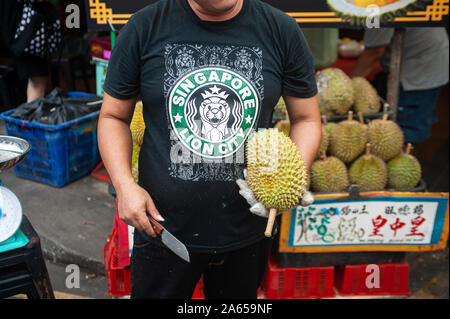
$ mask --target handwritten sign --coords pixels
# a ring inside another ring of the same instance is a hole
[[[446,245],[448,230],[448,194],[412,193],[384,193],[373,193],[365,199],[355,200],[343,200],[342,197],[326,195],[317,197],[314,205],[307,207],[297,207],[282,216],[282,220],[280,244],[280,252],[371,251],[413,251],[442,249]]]

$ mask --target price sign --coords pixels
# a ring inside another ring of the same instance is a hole
[[[297,207],[282,216],[280,245],[279,252],[332,252],[355,251],[418,251],[442,249],[446,247],[448,231],[448,194],[416,193],[394,193],[383,192],[360,194],[365,198],[354,200],[346,199],[341,195],[327,195],[319,196],[311,207]]]

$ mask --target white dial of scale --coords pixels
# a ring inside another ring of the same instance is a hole
[[[15,234],[15,233],[19,228],[21,224],[22,218],[22,208],[20,202],[14,193],[8,189],[0,185],[0,243],[8,239]]]

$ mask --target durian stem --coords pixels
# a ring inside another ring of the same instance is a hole
[[[383,117],[382,118],[383,122],[384,121],[388,120],[389,116],[389,114],[388,113],[384,113]]]
[[[354,112],[350,111],[348,113],[348,119],[349,121],[353,120],[353,113]]]
[[[364,155],[369,156],[371,155],[371,145],[372,144],[368,143],[366,145],[366,154]]]
[[[277,214],[277,209],[275,208],[271,208],[269,214],[269,216],[265,232],[265,236],[267,237],[271,237],[272,235],[272,231]]]
[[[411,155],[410,154],[414,147],[412,147],[414,146],[410,143],[407,144],[406,153],[407,155]]]
[[[364,122],[364,118],[362,112],[358,112],[359,120],[361,124],[366,124]]]
[[[320,158],[322,159],[320,160],[326,160],[327,158],[326,154],[326,150],[324,151],[323,151]]]

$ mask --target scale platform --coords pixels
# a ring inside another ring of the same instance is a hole
[[[18,229],[20,230],[16,231],[14,235],[5,241],[0,243],[0,253],[1,253],[24,247],[25,246],[29,243],[29,240],[22,231],[22,230]]]
[[[20,229],[22,222],[22,208],[19,200],[13,192],[4,186],[0,186],[0,253],[23,247],[27,245],[29,240]],[[31,148],[30,144],[26,141],[19,138],[7,136],[0,136],[0,172],[13,167],[21,162]]]

